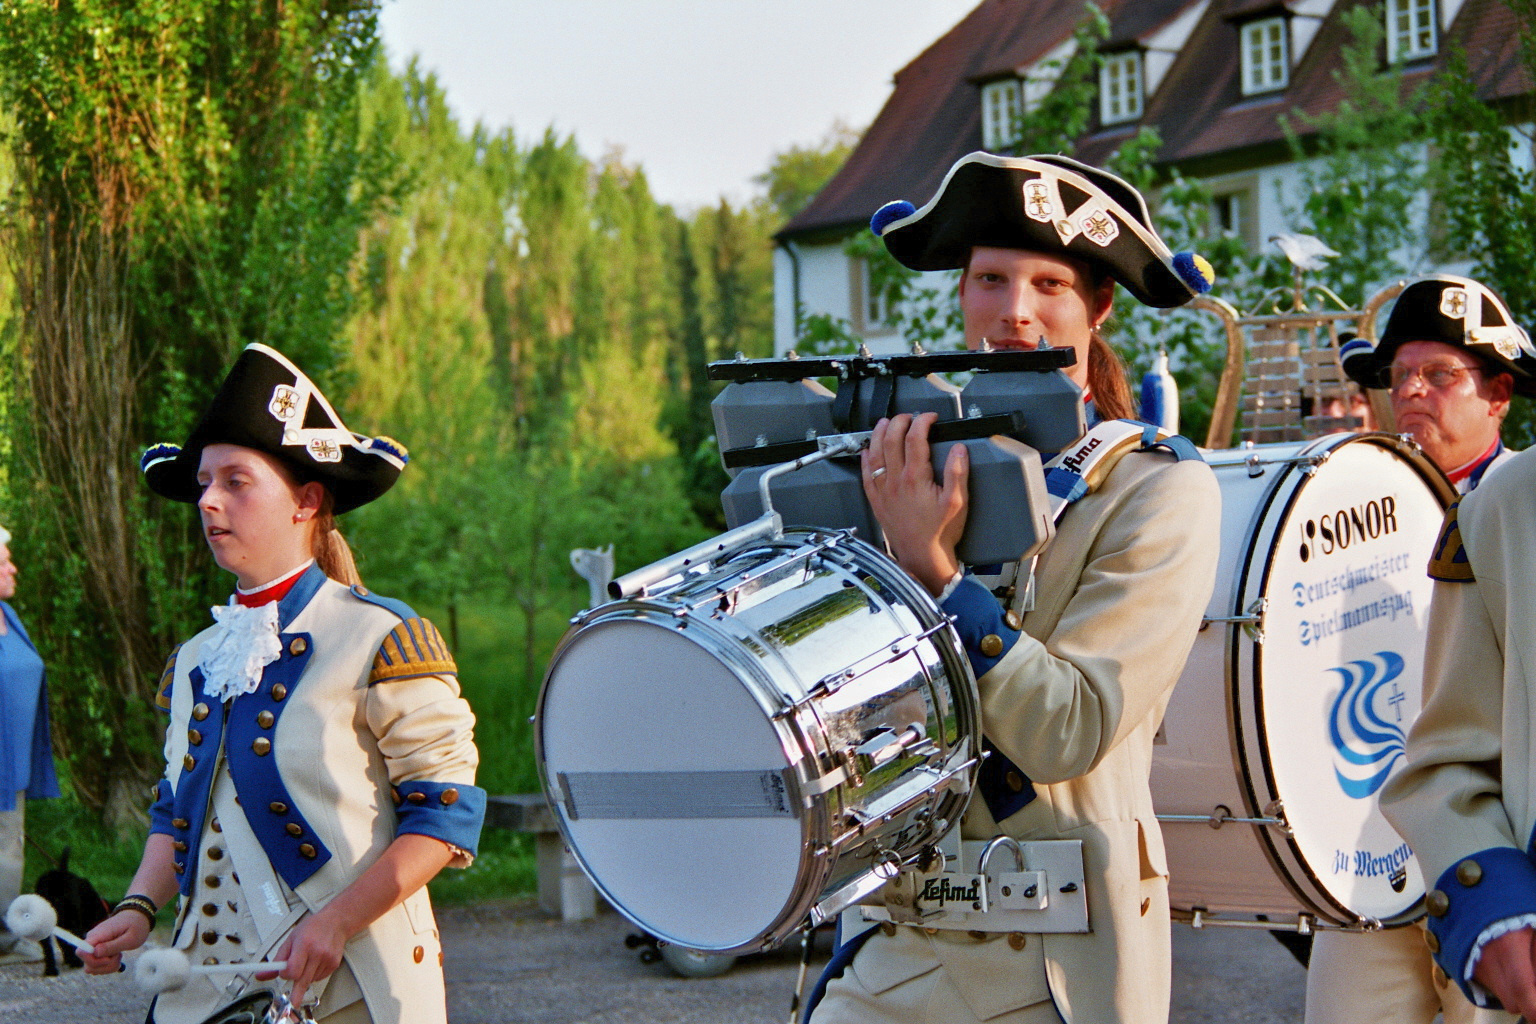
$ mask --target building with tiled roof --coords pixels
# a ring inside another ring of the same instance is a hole
[[[1381,9],[1385,32],[1383,68],[1399,63],[1407,84],[1421,83],[1441,67],[1454,48],[1466,53],[1481,96],[1492,103],[1526,95],[1532,89],[1519,58],[1517,20],[1498,0],[1099,0],[1111,29],[1101,45],[1100,102],[1074,154],[1090,163],[1102,160],[1145,125],[1157,129],[1162,141],[1156,162],[1207,183],[1215,196],[1217,221],[1255,247],[1287,229],[1279,196],[1295,182],[1296,170],[1281,122],[1299,111],[1313,115],[1334,110],[1342,96],[1335,74],[1348,36],[1344,12],[1370,2]],[[903,197],[921,206],[957,158],[976,149],[1010,152],[1009,125],[1049,84],[1050,70],[1070,58],[1084,10],[1081,0],[985,0],[895,75],[893,93],[848,160],[809,205],[778,231],[775,261],[776,345],[781,351],[794,346],[799,313],[841,317],[877,351],[901,343],[871,298],[861,261],[844,254],[844,242],[885,202]]]

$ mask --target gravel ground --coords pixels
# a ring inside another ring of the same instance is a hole
[[[645,964],[623,942],[632,927],[611,912],[589,922],[567,925],[544,918],[530,902],[441,910],[451,1024],[640,1024],[651,1021],[675,1024],[770,1024],[786,1020],[798,962],[797,950],[745,959],[723,976],[711,979],[678,979],[663,964]],[[1174,931],[1173,1023],[1297,1024],[1302,1018],[1305,974],[1288,953],[1262,931],[1209,929],[1197,932],[1179,924]],[[0,966],[0,1022],[22,1024],[142,1024],[147,998],[137,991],[128,974],[94,979],[70,969],[60,978],[41,978],[41,964]],[[826,938],[818,941],[815,971],[826,958]]]

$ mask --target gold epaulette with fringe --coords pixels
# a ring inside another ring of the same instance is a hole
[[[453,658],[437,629],[427,619],[411,618],[403,621],[392,630],[381,645],[375,657],[370,678],[370,685],[402,679],[428,675],[456,675],[457,669]]]
[[[1428,568],[1428,575],[1434,580],[1446,582],[1474,582],[1475,578],[1460,534],[1458,520],[1459,502],[1452,504],[1446,513],[1441,532],[1436,542]]]

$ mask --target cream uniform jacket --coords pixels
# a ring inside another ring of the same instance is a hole
[[[1472,954],[1491,925],[1524,918],[1536,923],[1536,866],[1533,862],[1532,835],[1536,820],[1536,716],[1536,589],[1529,578],[1536,563],[1536,508],[1529,497],[1536,486],[1536,450],[1527,450],[1508,462],[1450,510],[1430,571],[1437,581],[1430,616],[1424,677],[1426,706],[1409,734],[1407,767],[1382,790],[1382,810],[1414,848],[1431,889],[1427,895],[1428,925],[1438,964],[1480,1005],[1489,1005],[1465,981]]]
[[[978,675],[985,734],[1024,776],[1035,797],[1024,807],[995,824],[984,800],[973,799],[962,828],[967,839],[984,839],[1003,832],[1022,840],[1077,839],[1084,843],[1090,933],[971,937],[963,932],[928,934],[910,927],[873,935],[850,965],[851,980],[833,981],[813,1020],[941,1020],[935,999],[883,1017],[869,1008],[881,998],[902,1002],[899,986],[943,967],[972,1017],[987,1021],[1037,1004],[1072,1024],[1156,1024],[1168,1018],[1171,957],[1165,856],[1148,789],[1153,739],[1195,637],[1214,584],[1220,533],[1220,491],[1204,461],[1176,461],[1159,451],[1125,455],[1098,489],[1069,509],[1037,565],[1036,607],[1023,617],[1022,634],[1008,628],[997,600],[977,582],[967,579],[946,602]],[[982,653],[992,636],[1003,640],[1003,651],[993,658]]]
[[[239,811],[270,866],[265,890],[240,879],[246,907],[289,914],[282,901],[290,893],[301,903],[290,912],[316,911],[351,884],[402,831],[433,836],[456,848],[455,866],[466,867],[476,847],[484,812],[484,793],[473,785],[478,756],[473,741],[473,715],[459,694],[455,666],[435,630],[404,605],[330,580],[313,565],[278,604],[281,656],[265,667],[259,689],[222,704],[203,693],[199,651],[214,629],[205,630],[176,650],[168,664],[159,703],[171,713],[166,745],[167,774],[152,812],[152,830],[174,837],[183,898],[177,945],[202,925],[199,915],[229,894],[230,881],[216,894],[205,889],[211,854],[224,861],[235,852],[226,823],[216,821],[214,785],[232,782]],[[438,936],[426,891],[422,888],[349,942],[343,954],[376,1024],[429,1024],[446,1018]],[[229,960],[250,957],[256,949],[234,950],[219,941],[211,949]],[[242,935],[245,946],[272,947],[266,934],[256,943]],[[194,963],[209,950],[192,940]]]

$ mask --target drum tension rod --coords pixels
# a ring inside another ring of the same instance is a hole
[[[1238,817],[1233,815],[1231,809],[1225,805],[1217,805],[1209,815],[1156,814],[1156,819],[1161,822],[1198,823],[1208,824],[1215,831],[1227,823],[1273,826],[1289,832],[1290,827],[1288,821],[1276,811],[1277,816],[1257,817]]]

